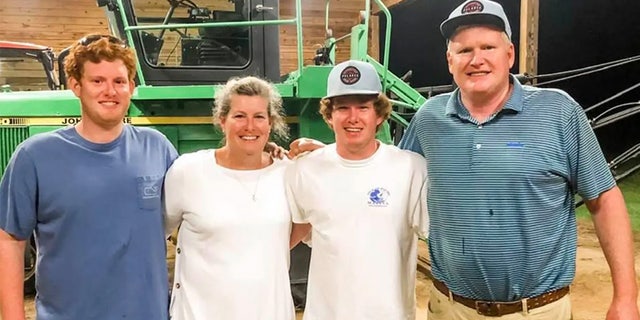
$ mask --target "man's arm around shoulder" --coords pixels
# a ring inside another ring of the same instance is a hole
[[[592,215],[596,232],[601,246],[611,271],[613,286],[613,300],[607,314],[607,320],[629,319],[638,320],[640,316],[638,312],[637,301],[638,296],[634,261],[633,238],[630,221],[621,191],[615,186],[604,192],[598,197],[585,202]]]
[[[25,320],[23,292],[24,264],[24,253],[26,245],[26,241],[16,239],[11,235],[0,229],[0,319],[9,320]]]

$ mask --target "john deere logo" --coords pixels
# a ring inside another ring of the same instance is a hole
[[[473,13],[482,12],[484,8],[483,4],[478,1],[472,1],[468,3],[462,8],[462,14],[466,14]]]
[[[351,85],[359,81],[361,74],[359,70],[356,67],[350,66],[341,71],[340,78],[344,84]]]

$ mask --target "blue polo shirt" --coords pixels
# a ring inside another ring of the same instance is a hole
[[[577,238],[574,198],[576,192],[586,199],[594,199],[601,193],[614,187],[615,182],[581,106],[563,91],[521,86],[512,76],[513,91],[505,106],[482,124],[474,120],[461,102],[459,90],[431,98],[417,111],[399,147],[423,154],[427,160],[430,176],[427,200],[430,214],[430,229],[429,246],[434,277],[444,282],[454,293],[470,298],[495,301],[511,301],[538,295],[570,284],[574,278]]]

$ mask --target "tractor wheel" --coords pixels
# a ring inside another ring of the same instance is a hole
[[[35,283],[36,277],[35,273],[36,267],[37,252],[34,239],[35,238],[31,237],[28,242],[25,250],[24,263],[24,295],[30,295],[35,294]]]

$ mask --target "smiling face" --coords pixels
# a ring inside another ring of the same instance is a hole
[[[85,126],[97,127],[105,129],[111,129],[115,127],[123,125],[123,119],[128,109],[131,97],[135,84],[128,77],[128,70],[122,60],[117,59],[113,61],[102,60],[98,63],[88,61],[84,63],[82,75],[80,80],[73,78],[69,79],[70,88],[79,99],[81,103],[82,121]]]
[[[353,97],[346,96],[333,98],[333,105],[330,117],[325,119],[334,131],[335,135],[337,152],[342,157],[346,159],[355,160],[365,159],[374,154],[377,149],[377,142],[375,138],[378,126],[384,121],[383,117],[377,114],[374,105],[375,97],[368,100],[357,99]]]
[[[220,119],[220,125],[225,136],[226,140],[226,147],[233,152],[240,152],[246,155],[260,154],[268,141],[271,129],[271,123],[268,110],[268,101],[265,97],[259,96],[251,96],[236,94],[230,95],[230,106],[228,114]]]
[[[514,64],[514,46],[508,39],[505,33],[497,29],[487,26],[471,26],[458,31],[450,40],[447,52],[448,67],[463,96],[488,98],[499,94],[509,87],[509,70]]]

